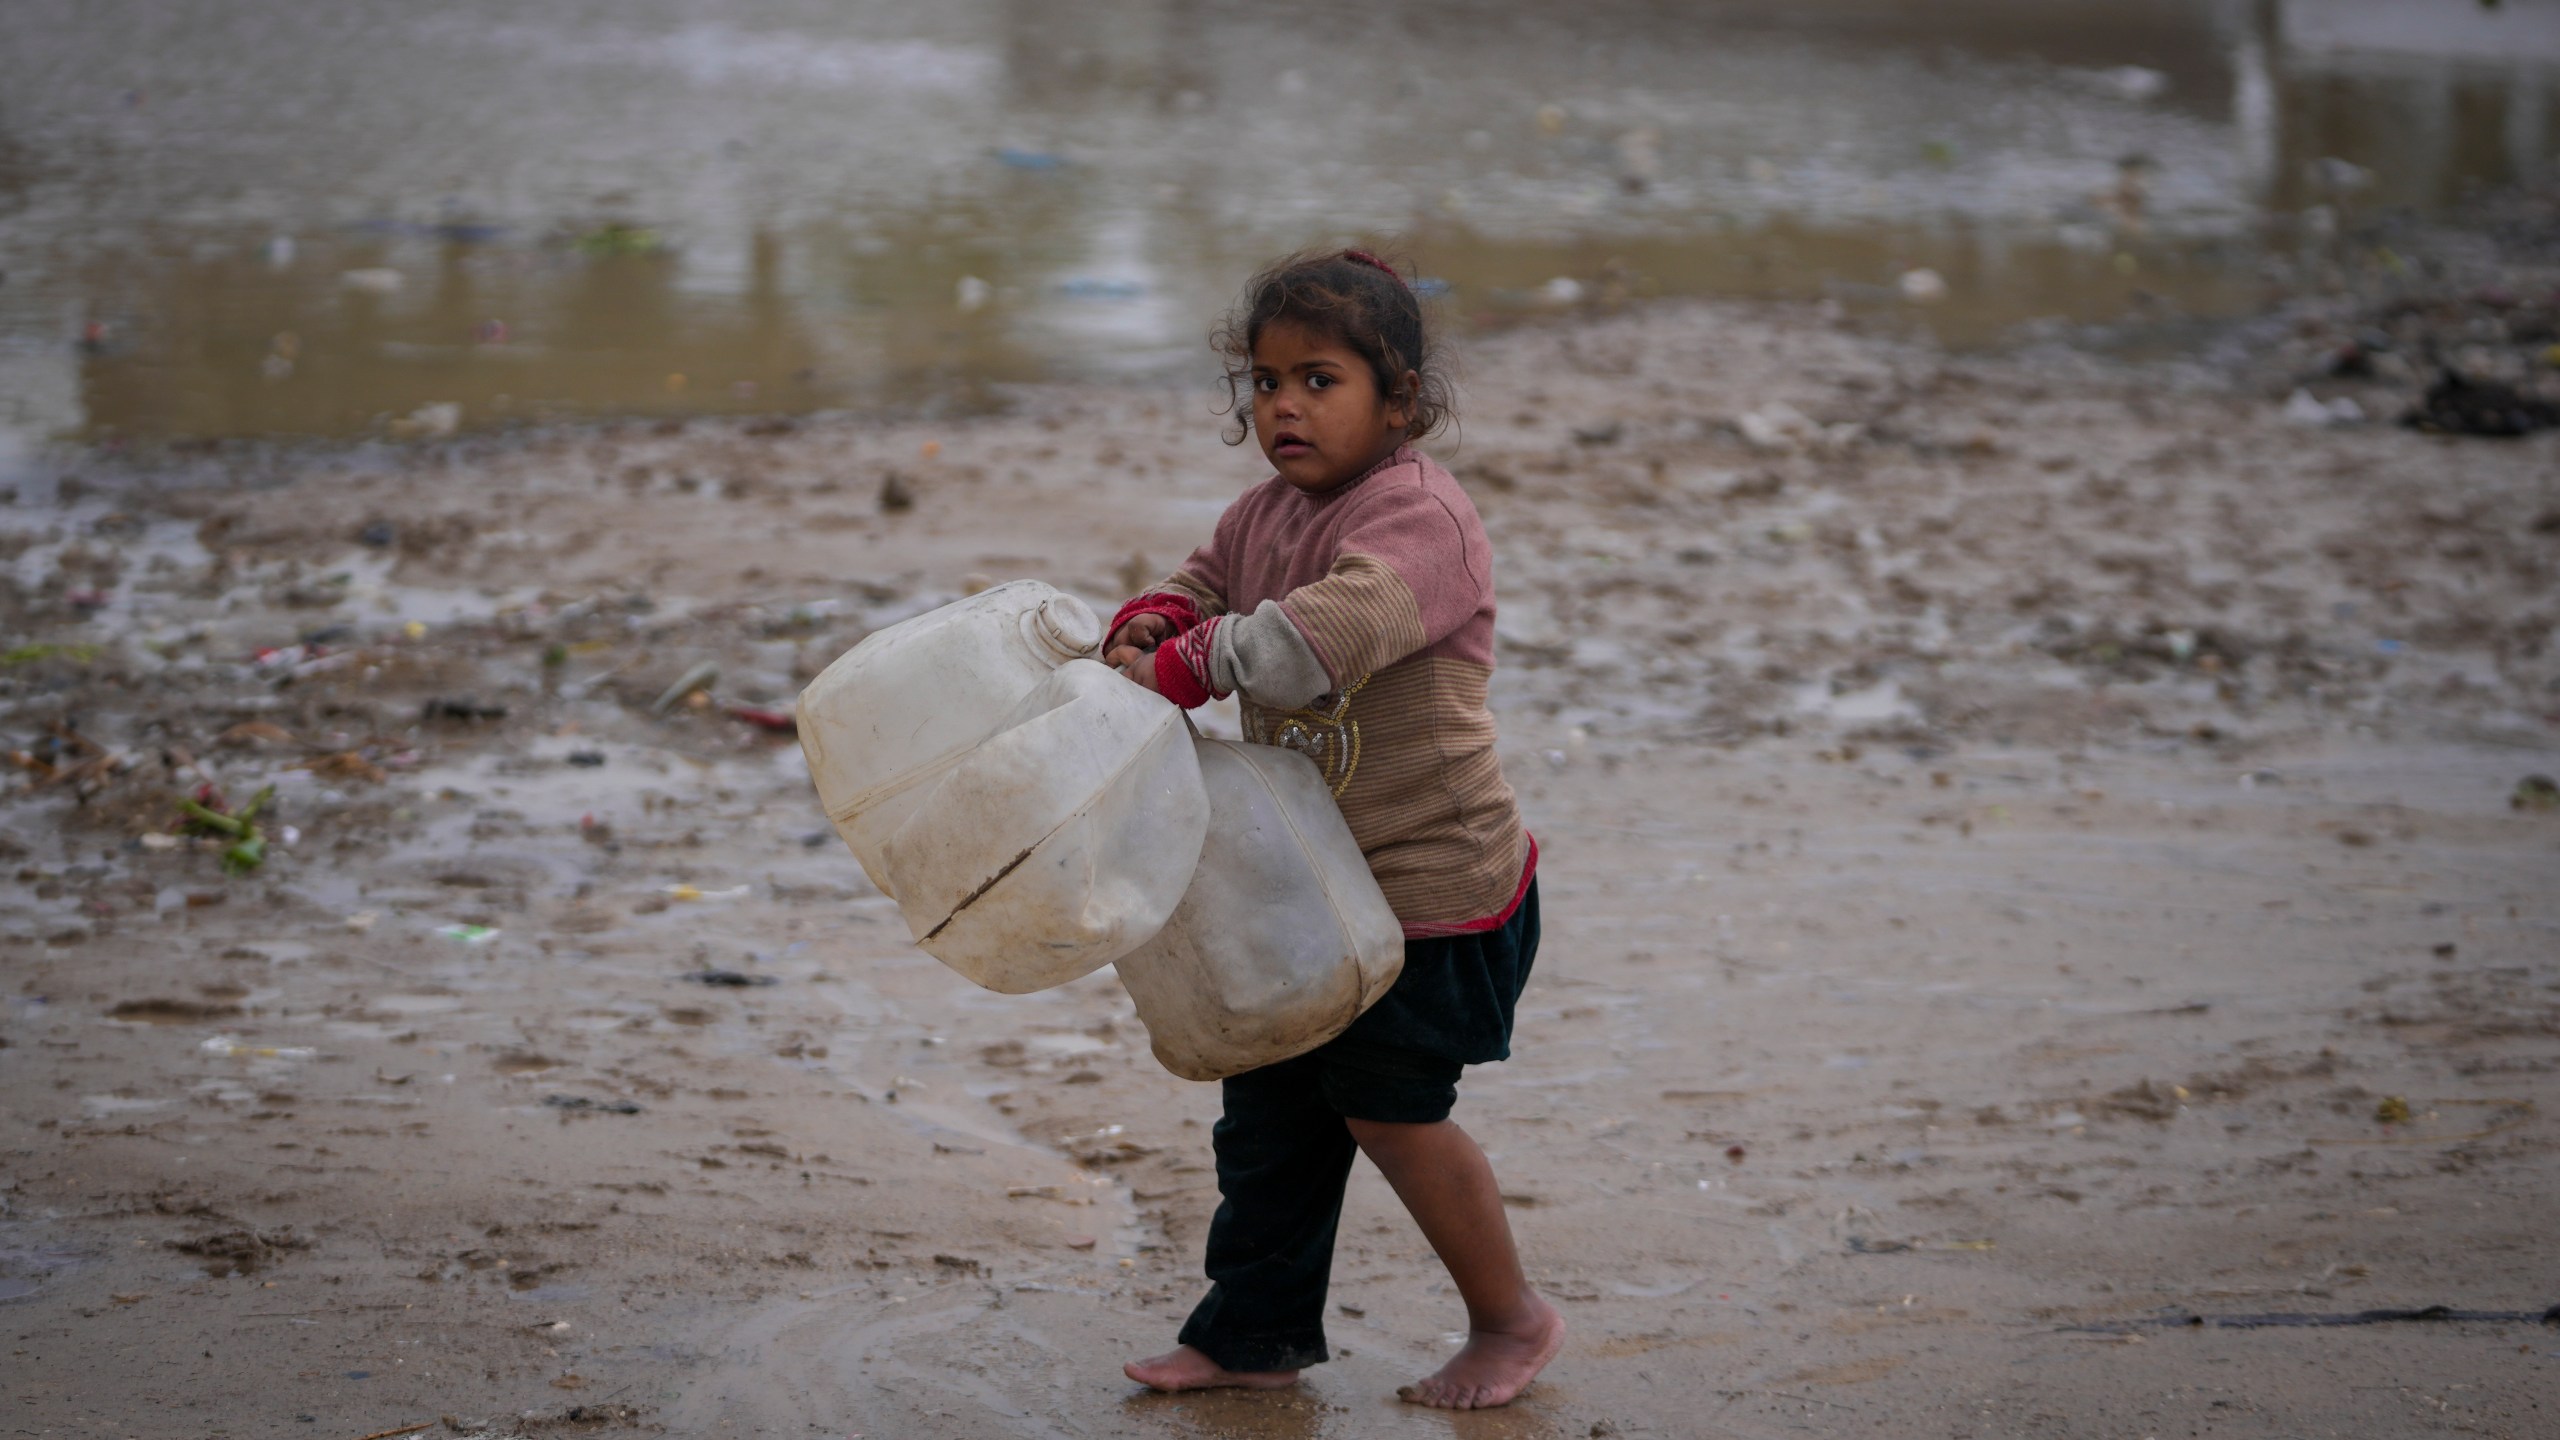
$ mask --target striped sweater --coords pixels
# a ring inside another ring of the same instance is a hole
[[[1221,517],[1210,540],[1155,589],[1127,602],[1111,628],[1139,614],[1164,615],[1177,633],[1155,652],[1157,687],[1186,708],[1232,693],[1238,695],[1247,740],[1296,749],[1313,760],[1332,785],[1347,822],[1410,939],[1493,929],[1509,918],[1534,871],[1535,851],[1499,765],[1486,693],[1495,657],[1491,547],[1471,501],[1441,464],[1405,445],[1364,474],[1320,495],[1300,491],[1276,475],[1241,496]]]

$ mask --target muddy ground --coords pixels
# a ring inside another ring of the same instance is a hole
[[[1469,356],[1464,435],[1439,443],[1479,502],[1500,554],[1503,753],[1543,850],[1548,929],[1512,1061],[1469,1078],[1459,1116],[1495,1156],[1530,1270],[1574,1326],[1566,1354],[1511,1411],[1450,1417],[1391,1399],[1455,1342],[1456,1297],[1372,1170],[1357,1172],[1336,1270],[1335,1363],[1287,1395],[1147,1396],[1117,1363],[1164,1347],[1197,1291],[1216,1091],[1163,1074],[1109,972],[1033,997],[980,993],[924,956],[824,825],[794,747],[725,708],[778,702],[868,630],[998,578],[1038,575],[1105,604],[1174,562],[1256,470],[1196,392],[1033,388],[989,421],[703,421],[331,448],[65,452],[1,511],[14,573],[0,719],[22,756],[5,807],[0,1094],[0,1429],[61,1437],[661,1434],[689,1436],[2548,1435],[2560,1420],[2560,1330],[2513,1317],[2331,1327],[2186,1325],[2183,1319],[2416,1307],[2537,1314],[2560,1299],[2560,811],[2524,780],[2560,772],[2560,431],[2504,443],[2284,418],[2291,373],[2115,368],[2060,350],[1964,360],[1798,310],[1669,306],[1500,335]],[[181,793],[233,807],[271,783],[263,864],[226,876],[216,843],[174,836]],[[2393,415],[2414,382],[2334,364],[2316,388]],[[721,667],[707,703],[655,701],[701,661]],[[2333,350],[2304,319],[2286,366]]]

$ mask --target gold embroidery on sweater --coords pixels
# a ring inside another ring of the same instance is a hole
[[[1337,801],[1351,785],[1361,758],[1361,730],[1357,721],[1348,717],[1351,703],[1372,677],[1366,676],[1339,692],[1331,706],[1320,710],[1312,707],[1266,712],[1257,707],[1248,712],[1248,738],[1256,743],[1273,745],[1303,754],[1316,765]]]

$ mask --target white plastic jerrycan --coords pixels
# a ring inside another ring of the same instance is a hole
[[[1211,812],[1206,842],[1189,889],[1157,937],[1116,961],[1160,1063],[1182,1078],[1210,1081],[1289,1058],[1334,1038],[1395,982],[1403,966],[1404,934],[1317,768],[1302,755],[1276,747],[1202,739],[1195,743]]]
[[[1101,623],[1084,603],[1036,580],[1009,582],[873,633],[832,663],[801,693],[796,708],[800,743],[827,815],[874,883],[895,898],[880,850],[946,769],[992,732],[1021,699],[1068,660],[1095,655],[1103,638]]]
[[[1038,685],[982,740],[947,766],[880,850],[885,880],[920,947],[987,989],[1019,994],[1065,983],[1120,957],[1158,933],[1189,887],[1209,827],[1210,804],[1188,726],[1179,708],[1096,661],[1067,661]]]

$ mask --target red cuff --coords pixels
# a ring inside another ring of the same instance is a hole
[[[1200,706],[1213,698],[1210,691],[1183,660],[1175,645],[1169,642],[1159,646],[1154,652],[1155,678],[1159,693],[1186,710]]]
[[[1154,614],[1168,619],[1177,635],[1196,626],[1203,620],[1195,602],[1188,597],[1168,592],[1152,592],[1134,597],[1125,603],[1115,615],[1106,633],[1106,637],[1117,634],[1130,620],[1142,615]]]

